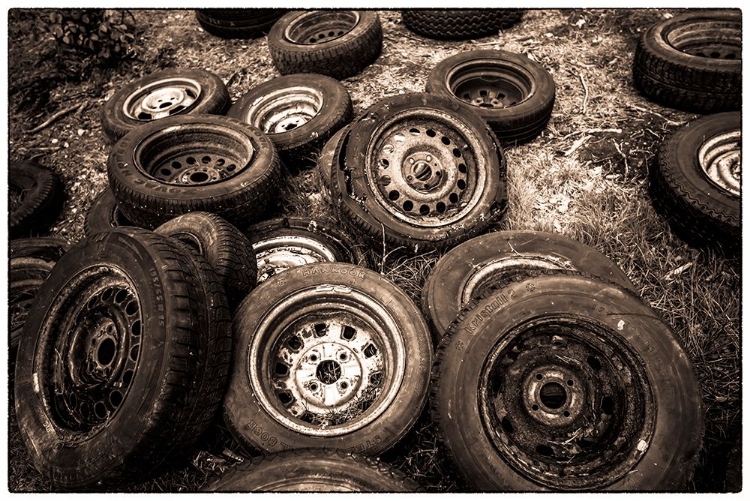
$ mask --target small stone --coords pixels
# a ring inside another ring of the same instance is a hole
[[[84,135],[85,134],[85,130],[81,129],[79,129],[78,128],[77,133],[79,137]]]
[[[51,142],[52,144],[56,144],[60,141],[57,139],[52,139]]]

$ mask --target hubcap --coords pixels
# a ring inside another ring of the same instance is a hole
[[[196,80],[179,78],[174,78],[156,81],[139,89],[128,97],[123,105],[124,114],[134,120],[149,121],[187,112],[191,109],[198,100],[202,91],[201,85]]]
[[[700,148],[698,154],[698,160],[703,173],[714,185],[738,199],[741,195],[741,130],[736,130],[715,136],[707,140]]]
[[[651,389],[640,358],[616,336],[605,329],[578,319],[557,317],[528,322],[507,335],[490,353],[482,373],[480,396],[480,408],[487,434],[504,460],[527,479],[546,486],[561,489],[597,489],[613,483],[632,470],[648,448],[653,429],[654,413]]]
[[[359,13],[354,11],[311,11],[297,17],[286,29],[284,33],[285,38],[292,42],[305,45],[326,43],[338,39],[353,29],[359,21]]]

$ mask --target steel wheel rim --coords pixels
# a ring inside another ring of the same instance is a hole
[[[123,105],[123,112],[128,118],[141,121],[149,121],[189,112],[198,103],[203,91],[200,83],[194,79],[182,78],[165,78],[142,87],[128,96]]]
[[[336,40],[347,34],[359,23],[360,17],[359,13],[355,11],[311,11],[298,16],[287,27],[284,32],[284,38],[289,41],[300,45],[322,44]]]
[[[513,62],[494,59],[479,59],[466,62],[453,68],[446,77],[446,83],[452,94],[467,104],[480,109],[501,109],[519,105],[535,94],[536,88],[535,80],[525,68]]]
[[[41,376],[40,385],[43,389],[43,398],[50,417],[57,427],[75,436],[90,436],[98,432],[117,416],[132,386],[132,382],[139,365],[141,350],[142,319],[140,298],[134,284],[118,266],[90,266],[77,274],[63,287],[55,299],[40,329],[39,339],[43,339],[48,344],[40,350],[46,357],[39,362],[44,366],[35,368]]]
[[[703,19],[686,22],[669,30],[665,35],[666,41],[673,47],[681,52],[698,57],[711,59],[740,61],[742,53],[742,41],[741,24],[737,21]]]
[[[267,134],[271,135],[289,132],[305,125],[318,115],[323,105],[323,94],[318,90],[310,87],[296,86],[281,89],[268,93],[252,104],[245,114],[244,121],[257,127]]]
[[[334,251],[322,242],[313,238],[294,235],[282,235],[265,239],[253,244],[258,268],[258,283],[289,269],[307,264],[322,262],[337,262]]]
[[[377,201],[386,211],[397,219],[416,226],[434,228],[452,224],[462,219],[474,209],[481,199],[487,179],[487,160],[476,153],[483,150],[480,140],[467,125],[458,118],[438,110],[417,108],[401,112],[382,124],[374,131],[366,153],[365,168],[366,179]]]
[[[710,182],[723,191],[736,198],[741,198],[741,130],[734,130],[711,137],[702,144],[698,152],[698,161],[703,173]]]
[[[144,174],[163,183],[178,186],[202,186],[216,183],[237,175],[249,166],[256,153],[254,144],[248,136],[228,127],[206,123],[192,123],[185,125],[179,125],[158,130],[144,139],[136,146],[134,155],[136,167]]]
[[[556,489],[598,489],[614,483],[632,470],[648,449],[654,428],[655,410],[651,388],[641,358],[612,332],[579,318],[548,316],[528,321],[510,332],[491,351],[482,369],[479,396],[480,414],[488,437],[504,461],[521,475],[533,482]]]
[[[341,436],[362,428],[376,420],[394,400],[401,386],[405,364],[404,345],[401,332],[392,316],[376,301],[367,295],[344,286],[320,285],[294,293],[276,306],[272,317],[268,315],[260,322],[248,353],[247,366],[250,385],[262,408],[275,420],[290,429],[309,436],[326,437]]]

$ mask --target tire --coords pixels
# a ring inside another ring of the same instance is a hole
[[[186,244],[194,252],[204,257],[215,271],[226,294],[231,307],[237,306],[256,285],[257,269],[255,254],[249,241],[238,229],[219,216],[204,212],[193,212],[176,217],[156,228],[153,232],[176,239]]]
[[[307,492],[413,492],[419,489],[418,485],[398,470],[378,460],[343,452],[311,449],[285,451],[277,454],[262,456],[247,460],[234,468],[202,490],[213,492],[279,492],[284,491]]]
[[[250,227],[245,231],[256,255],[258,267],[257,282],[261,283],[278,274],[291,268],[306,264],[326,262],[338,262],[349,263],[365,267],[370,265],[366,252],[366,247],[357,243],[343,232],[337,229],[329,222],[300,217],[282,217],[259,223]]]
[[[232,323],[236,339],[233,370],[224,402],[224,421],[238,442],[248,451],[278,452],[285,449],[312,448],[340,449],[370,456],[380,454],[402,438],[415,422],[426,400],[432,352],[429,331],[417,308],[404,292],[378,274],[365,268],[343,263],[316,263],[291,269],[258,286],[238,308]],[[276,384],[287,384],[286,390],[271,390],[271,380]]]
[[[424,285],[421,300],[422,308],[436,338],[432,338],[435,345],[462,308],[471,300],[486,294],[489,290],[517,277],[522,277],[535,270],[554,269],[578,271],[604,279],[630,291],[637,296],[638,292],[625,273],[607,257],[595,249],[570,238],[551,233],[528,231],[501,231],[476,237],[454,248],[439,259]]]
[[[213,114],[224,115],[231,102],[228,91],[222,79],[218,76],[205,70],[195,69],[175,68],[155,72],[122,86],[104,105],[101,111],[102,130],[113,142],[118,140],[137,127],[163,118],[188,114]]]
[[[348,136],[351,127],[347,125],[334,134],[325,144],[321,151],[316,168],[313,173],[316,179],[316,183],[320,188],[320,193],[327,204],[332,207],[333,205],[333,198],[331,188],[332,173],[342,168],[344,164],[345,146]]]
[[[401,11],[402,20],[405,26],[411,31],[425,37],[440,40],[463,40],[498,34],[499,29],[511,26],[520,20],[524,11],[520,9],[489,9],[471,10],[467,9],[447,10],[432,9],[428,10],[409,9]]]
[[[356,233],[368,238],[372,245],[402,247],[409,252],[417,253],[423,250],[449,248],[481,232],[500,216],[506,205],[507,195],[505,158],[494,134],[477,114],[446,98],[420,93],[395,96],[381,101],[370,107],[352,126],[346,147],[344,171],[338,170],[332,192],[343,220],[347,221]],[[398,142],[391,140],[397,136],[407,137],[406,141]],[[397,144],[398,148],[388,147]]]
[[[655,166],[651,170],[651,195],[656,208],[665,216],[675,232],[685,240],[702,245],[720,245],[732,253],[741,247],[741,184],[740,180],[741,120],[739,112],[728,112],[698,118],[675,132],[661,144]],[[715,172],[713,180],[709,175],[709,171]]]
[[[114,195],[111,189],[107,188],[96,197],[88,211],[84,223],[84,235],[89,236],[99,232],[107,231],[120,226],[135,226],[132,222],[125,217],[119,209]]]
[[[741,435],[736,438],[732,447],[729,453],[729,457],[727,467],[725,481],[725,492],[742,492],[742,439]]]
[[[56,263],[68,249],[68,244],[63,239],[47,237],[39,237],[10,240],[8,272],[8,292],[9,296],[8,307],[8,313],[10,328],[10,347],[14,351],[20,342],[23,326],[39,289]],[[12,362],[14,357],[9,357]]]
[[[447,331],[439,347],[432,378],[431,411],[441,439],[458,468],[477,491],[592,490],[657,491],[684,490],[691,479],[703,438],[701,390],[689,359],[672,331],[649,306],[623,289],[589,277],[557,271],[515,281],[468,304]]]
[[[555,100],[555,83],[550,73],[541,66],[524,55],[501,50],[476,50],[462,52],[443,60],[437,64],[428,78],[426,89],[428,93],[444,96],[475,111],[489,124],[504,147],[528,142],[540,134],[550,120]]]
[[[32,162],[11,162],[9,166],[8,179],[8,186],[9,232],[11,238],[29,237],[44,230],[59,216],[63,200],[62,184],[57,174]]]
[[[286,9],[273,9],[254,8],[250,9],[199,9],[195,11],[197,21],[204,30],[211,34],[219,37],[232,39],[237,38],[243,39],[258,38],[264,36],[278,19],[285,13]]]
[[[667,106],[686,111],[706,114],[727,111],[740,110],[742,101],[741,44],[741,13],[739,9],[726,10],[696,10],[679,15],[652,25],[639,39],[634,58],[633,73],[635,87],[648,98]]]
[[[153,228],[181,214],[196,211],[213,212],[236,226],[241,227],[261,218],[277,194],[280,176],[279,160],[272,142],[257,128],[228,117],[208,115],[187,115],[166,118],[139,127],[118,141],[108,159],[108,179],[121,212],[134,223],[145,228]]]
[[[297,73],[316,73],[326,75],[340,80],[357,74],[376,59],[382,51],[382,30],[378,14],[371,11],[321,10],[317,11],[295,11],[287,13],[273,26],[268,35],[268,46],[274,64],[282,75]],[[313,38],[318,41],[310,43]]]
[[[182,244],[141,229],[123,227],[85,239],[60,259],[41,288],[26,323],[17,358],[15,374],[15,408],[21,434],[35,468],[56,485],[70,490],[93,485],[113,485],[142,479],[171,460],[181,458],[211,420],[219,404],[226,383],[227,365],[216,362],[223,357],[228,362],[231,339],[225,298],[209,267],[198,265],[200,257],[191,257]]]
[[[227,115],[259,128],[269,136],[281,156],[290,163],[296,160],[306,160],[317,154],[323,144],[337,131],[351,120],[353,112],[351,99],[347,90],[339,81],[327,76],[308,73],[282,76],[266,82],[252,89],[241,97],[230,109]]]

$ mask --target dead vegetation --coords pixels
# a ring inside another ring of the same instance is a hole
[[[648,168],[663,138],[696,115],[662,107],[641,97],[632,85],[631,67],[636,38],[651,24],[678,11],[674,10],[576,10],[529,10],[520,23],[499,34],[470,42],[447,42],[425,39],[406,30],[395,11],[380,12],[384,35],[383,54],[360,74],[343,81],[352,96],[356,114],[382,98],[400,93],[423,90],[427,75],[439,60],[463,50],[497,48],[526,54],[552,73],[558,89],[552,118],[544,134],[529,144],[507,149],[509,188],[508,213],[495,228],[550,231],[567,235],[593,246],[615,261],[627,274],[644,298],[674,329],[694,363],[702,388],[706,419],[706,438],[694,485],[698,491],[721,491],[728,452],[739,425],[740,406],[740,257],[726,256],[718,249],[692,247],[675,237],[653,208],[648,192]],[[175,66],[208,69],[224,79],[234,100],[252,87],[279,75],[271,61],[265,40],[224,40],[202,32],[191,10],[136,11],[132,12],[141,35],[134,60],[126,67],[111,70],[101,78],[75,83],[53,78],[47,65],[32,65],[45,44],[24,31],[25,12],[9,28],[9,78],[43,94],[41,101],[23,100],[34,93],[23,89],[8,96],[9,159],[33,158],[56,171],[65,183],[66,200],[62,214],[50,233],[74,243],[82,237],[83,218],[96,194],[106,187],[106,159],[111,147],[100,128],[99,112],[103,102],[122,84],[159,69]],[[431,490],[461,490],[463,486],[437,442],[429,414],[425,411],[415,426],[396,447],[381,456]],[[232,455],[246,455],[218,421],[202,440],[193,457],[146,482],[127,489],[134,492],[192,491],[200,488]],[[397,249],[371,249],[376,268],[418,302],[422,285],[440,255],[436,252],[414,257],[400,256]],[[276,213],[326,218],[326,211],[310,171],[297,171],[291,165],[293,174],[286,174]],[[49,491],[55,489],[32,468],[20,439],[11,407],[9,426],[9,488],[13,491]],[[39,126],[65,110],[45,127]]]

